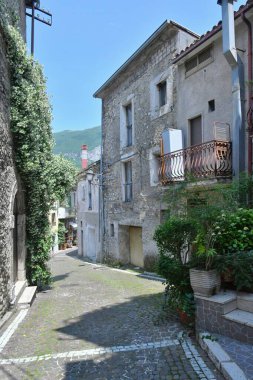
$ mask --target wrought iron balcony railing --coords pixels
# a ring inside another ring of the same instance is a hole
[[[181,181],[187,178],[228,178],[232,176],[232,143],[230,142],[213,140],[211,141],[189,147],[185,149],[179,150],[163,155],[160,159],[159,178],[161,183],[164,184],[175,181]]]

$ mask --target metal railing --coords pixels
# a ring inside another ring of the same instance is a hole
[[[190,178],[228,178],[232,176],[232,142],[214,140],[197,145],[195,145],[185,149],[175,151],[160,157],[159,178],[161,183],[164,184],[175,181],[181,181]]]

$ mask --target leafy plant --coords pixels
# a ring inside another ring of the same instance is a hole
[[[63,222],[59,222],[58,227],[58,243],[59,245],[63,245],[65,242],[65,234],[67,231]]]
[[[187,262],[188,257],[190,250],[191,244],[197,234],[197,227],[196,223],[192,219],[184,217],[180,217],[172,216],[164,223],[157,227],[154,236],[154,240],[156,241],[159,251],[160,255],[167,255],[175,259],[184,264]]]
[[[26,196],[26,215],[27,251],[27,274],[30,284],[37,284],[41,287],[50,282],[50,272],[47,265],[51,244],[51,234],[48,217],[50,209],[56,199],[63,197],[64,193],[68,193],[75,181],[76,169],[70,167],[68,163],[60,158],[55,158],[52,153],[53,141],[51,126],[51,110],[46,91],[46,83],[41,66],[31,57],[27,55],[26,46],[17,27],[13,23],[17,17],[10,15],[5,1],[0,0],[0,24],[3,31],[6,44],[11,88],[10,105],[10,124],[13,137],[16,166],[21,177]]]
[[[238,252],[227,253],[227,254],[218,256],[216,262],[216,266],[219,272],[223,273],[229,270],[229,271],[232,276],[234,284],[237,290],[253,291],[253,251],[243,252],[238,251]]]
[[[235,212],[231,213],[223,212],[217,219],[214,225],[215,243],[214,243],[216,251],[220,254],[224,254],[242,251],[246,251],[253,250],[253,209],[246,209],[240,208]]]

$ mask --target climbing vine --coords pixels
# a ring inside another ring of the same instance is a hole
[[[10,98],[10,123],[14,142],[15,162],[25,190],[26,207],[27,249],[27,274],[29,282],[41,286],[50,283],[50,272],[47,265],[51,244],[51,236],[48,216],[53,203],[64,198],[74,184],[76,173],[75,167],[68,161],[61,157],[53,156],[52,149],[54,144],[51,127],[51,109],[46,90],[46,82],[40,64],[27,54],[26,47],[18,28],[12,25],[14,18],[7,15],[0,18],[0,23],[5,35],[11,87]],[[8,14],[4,0],[0,0],[0,14]]]

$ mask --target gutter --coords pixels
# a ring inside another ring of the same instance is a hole
[[[233,175],[238,179],[241,171],[244,169],[245,158],[243,156],[244,151],[243,146],[244,135],[243,134],[242,106],[241,103],[241,88],[244,86],[241,82],[241,73],[242,67],[239,56],[238,56],[235,43],[235,32],[233,4],[235,0],[219,0],[218,3],[222,8],[222,24],[223,26],[222,31],[223,53],[231,69],[232,89],[231,87],[232,97],[233,120],[232,127],[232,161]]]

